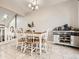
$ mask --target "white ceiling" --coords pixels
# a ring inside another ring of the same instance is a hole
[[[2,7],[10,10],[20,15],[24,15],[23,16],[27,13],[31,11],[32,10],[28,8],[28,6],[29,0],[0,0],[0,7]],[[63,2],[64,1],[68,1],[66,0],[39,0],[40,8],[43,6],[44,8],[44,6],[55,5],[55,4]]]

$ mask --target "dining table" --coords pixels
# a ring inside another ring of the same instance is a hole
[[[31,32],[27,32],[22,34],[20,34],[22,35],[18,37],[21,38],[25,38],[27,36],[32,36],[40,38],[39,39],[39,52],[41,56],[42,50],[42,38],[44,34],[44,32],[37,32],[29,33]]]

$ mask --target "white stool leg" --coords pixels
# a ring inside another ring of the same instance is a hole
[[[31,43],[31,55],[32,57],[33,49],[33,45]]]
[[[24,48],[23,53],[25,53],[27,46],[25,44]]]
[[[21,50],[22,53],[24,47],[22,43]]]
[[[47,54],[47,44],[45,42],[45,51]]]

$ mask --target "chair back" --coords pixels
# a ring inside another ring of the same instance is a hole
[[[29,33],[27,33],[27,41],[34,42],[34,32],[32,31]]]

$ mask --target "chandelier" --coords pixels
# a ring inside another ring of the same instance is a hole
[[[39,9],[39,5],[37,0],[31,0],[29,4],[28,3],[28,7],[32,9],[33,10],[38,10]]]

